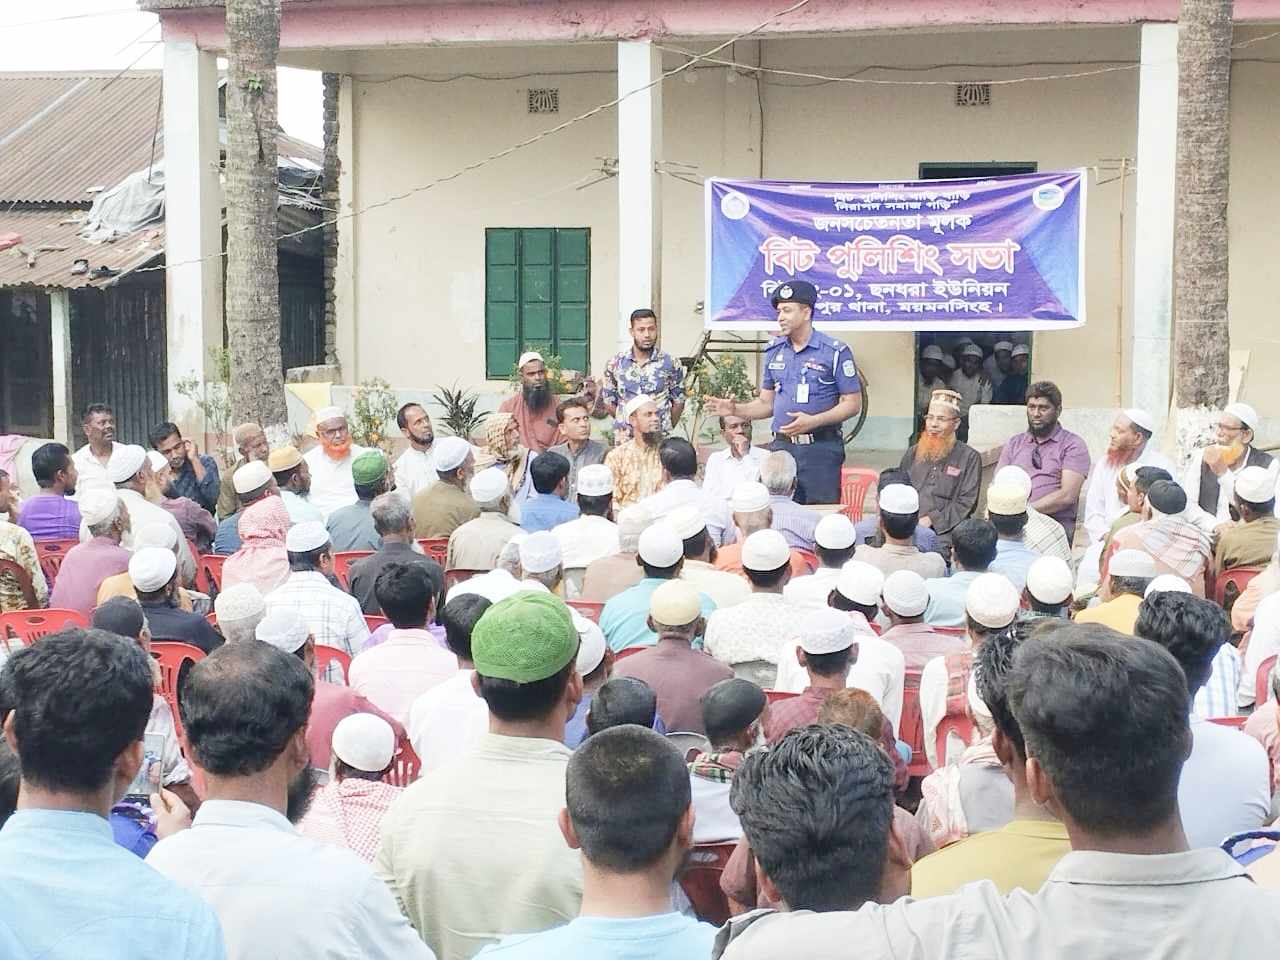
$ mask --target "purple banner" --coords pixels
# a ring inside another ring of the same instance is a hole
[[[805,279],[819,289],[814,321],[825,330],[1028,330],[1065,329],[1083,325],[1085,173],[1081,170],[975,179],[881,183],[806,183],[786,181],[708,179],[705,186],[707,275],[706,327],[713,329],[774,329],[777,321],[769,300],[774,290],[792,280]]]

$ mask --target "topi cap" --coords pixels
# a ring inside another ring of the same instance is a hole
[[[562,559],[562,554],[559,540],[549,529],[532,533],[522,540],[518,547],[521,568],[527,573],[535,574],[549,572],[560,566]]]
[[[321,548],[330,542],[330,536],[324,524],[319,521],[306,521],[292,525],[287,532],[285,544],[287,553],[307,553]]]
[[[1155,422],[1151,415],[1144,410],[1137,408],[1130,408],[1122,411],[1123,415],[1134,425],[1149,433],[1155,433]]]
[[[172,550],[159,547],[145,547],[135,551],[128,564],[129,576],[136,590],[142,593],[153,593],[163,588],[173,579],[176,569],[176,558]]]
[[[606,642],[601,628],[592,621],[571,609],[571,615],[574,626],[579,638],[579,648],[576,657],[576,669],[583,678],[598,668],[603,660],[606,648]]]
[[[633,504],[620,511],[616,518],[619,536],[624,537],[630,536],[637,537],[653,523],[653,517],[646,508]]]
[[[79,506],[81,517],[87,526],[94,526],[105,521],[115,512],[119,502],[119,497],[115,490],[101,487],[92,487],[79,495]]]
[[[1250,430],[1256,431],[1259,421],[1259,417],[1255,409],[1248,404],[1241,402],[1236,402],[1227,405],[1223,410],[1224,414],[1234,417]]]
[[[509,680],[523,685],[554,676],[575,658],[579,647],[579,637],[568,607],[563,601],[547,593],[523,590],[489,607],[475,624],[472,637],[472,651],[476,672],[483,677]]]
[[[759,572],[767,572],[777,570],[790,562],[790,548],[782,534],[777,531],[771,529],[758,531],[745,538],[741,552],[741,561],[744,569]]]
[[[1259,466],[1245,466],[1234,479],[1234,490],[1241,500],[1254,504],[1264,504],[1276,498],[1276,480],[1270,469]]]
[[[1024,344],[1019,344],[1014,346],[1011,352],[1011,356],[1029,356],[1030,352],[1030,348]]]
[[[478,503],[489,503],[498,499],[508,492],[508,480],[505,471],[496,467],[491,467],[477,472],[469,482],[468,489],[472,498]]]
[[[218,593],[214,603],[215,612],[219,623],[227,623],[248,620],[265,614],[265,601],[257,587],[250,583],[242,582],[229,586]]]
[[[1144,592],[1144,599],[1161,592],[1175,592],[1191,594],[1193,591],[1189,583],[1181,577],[1171,574],[1163,574],[1153,578]]]
[[[1026,589],[1035,600],[1045,605],[1062,605],[1073,593],[1073,579],[1069,565],[1062,558],[1054,556],[1044,556],[1034,561],[1028,569],[1026,580]]]
[[[271,451],[268,457],[267,463],[269,470],[273,473],[285,472],[298,466],[302,460],[302,456],[295,446],[289,445]]]
[[[878,495],[878,507],[881,512],[899,515],[908,515],[919,511],[919,498],[918,493],[913,487],[906,484],[897,483],[886,486]]]
[[[647,527],[639,536],[638,553],[642,561],[652,567],[663,569],[673,567],[684,555],[682,539],[666,524],[654,524]]]
[[[948,389],[937,389],[932,392],[929,407],[931,413],[936,406],[940,411],[958,416],[961,408],[962,397],[958,392]]]
[[[385,477],[388,469],[388,460],[380,451],[370,450],[359,455],[352,462],[352,477],[355,484],[364,486],[378,482]]]
[[[1133,549],[1124,549],[1116,552],[1110,559],[1108,566],[1108,572],[1110,576],[1127,577],[1142,579],[1154,579],[1157,574],[1156,562],[1152,556],[1142,551]]]
[[[879,604],[885,580],[883,572],[876,567],[863,561],[851,560],[842,567],[836,582],[836,590],[849,601],[865,606],[874,606]]]
[[[658,587],[651,595],[649,613],[656,624],[672,627],[685,626],[701,616],[701,600],[698,592],[691,584],[678,580],[670,580]]]
[[[998,469],[993,476],[992,486],[1015,486],[1024,492],[1029,498],[1032,488],[1032,483],[1029,475],[1023,468],[1016,465],[1007,465]]]
[[[1161,480],[1152,484],[1147,493],[1146,499],[1153,511],[1166,516],[1179,516],[1185,511],[1187,504],[1187,496],[1180,486],[1172,481]]]
[[[886,577],[882,586],[882,597],[884,605],[895,614],[904,617],[913,617],[923,614],[928,604],[929,596],[924,578],[913,570],[897,570]]]
[[[692,538],[706,528],[706,524],[698,507],[693,505],[688,505],[675,509],[660,521],[673,530],[682,541]]]
[[[762,510],[769,506],[769,494],[767,489],[763,484],[756,481],[750,481],[737,484],[732,491],[730,502],[732,511],[736,513],[748,513]]]
[[[939,346],[931,344],[925,347],[921,353],[921,358],[929,360],[941,361],[943,357],[943,352]]]
[[[234,472],[232,479],[234,489],[237,494],[247,494],[266,486],[272,479],[272,474],[267,464],[256,460],[244,464]]]
[[[396,736],[390,724],[381,717],[371,713],[354,713],[343,718],[333,730],[331,741],[332,753],[344,764],[362,772],[379,772],[385,770],[391,763],[394,757]]]
[[[625,405],[624,410],[624,418],[628,420],[639,410],[647,404],[656,402],[652,397],[646,394],[639,394],[630,399]]]
[[[849,649],[856,641],[853,622],[847,614],[830,607],[821,607],[808,612],[800,619],[798,627],[798,643],[804,652],[816,655],[835,653]]]
[[[998,352],[1002,351],[1007,352],[1011,352],[1013,348],[1013,342],[1006,340],[1002,340],[997,342],[996,342],[993,348],[993,352]]]
[[[521,354],[517,362],[517,369],[521,369],[527,364],[534,361],[541,361],[545,362],[541,354],[536,351],[527,351]]]
[[[995,573],[983,573],[973,580],[966,593],[965,601],[966,611],[975,622],[992,629],[1004,628],[1013,622],[1020,607],[1021,599],[1014,585],[1003,575]]]
[[[335,419],[347,419],[347,415],[344,409],[335,405],[330,405],[322,408],[316,411],[315,418],[316,425]]]
[[[982,359],[984,355],[982,348],[976,344],[971,343],[964,346],[961,352],[963,356],[974,356]]]
[[[613,476],[610,468],[602,464],[591,464],[581,468],[578,474],[576,487],[577,495],[593,497],[604,496],[613,494],[614,490]]]
[[[446,473],[456,470],[462,466],[471,451],[471,446],[464,438],[456,437],[443,437],[436,440],[433,446],[433,456],[434,466],[437,472]]]
[[[148,463],[152,471],[155,472],[164,469],[168,464],[167,458],[157,450],[152,450],[147,452],[146,457]]]
[[[843,550],[853,546],[856,536],[855,526],[848,517],[841,513],[832,513],[824,516],[816,525],[814,536],[817,545],[830,550]]]
[[[178,543],[178,532],[172,524],[156,521],[144,525],[133,534],[133,542],[135,550],[144,547],[158,547],[170,550],[174,550]]]
[[[1026,513],[1029,499],[1028,493],[1019,486],[1012,484],[999,485],[993,484],[987,490],[987,503],[988,513],[1003,516],[1015,516]]]
[[[295,607],[275,606],[267,612],[255,629],[255,636],[258,640],[266,643],[285,653],[293,654],[305,644],[311,633],[309,626]]]
[[[112,483],[119,484],[130,480],[137,475],[147,461],[146,451],[139,445],[117,445],[111,455],[107,467],[107,474]]]

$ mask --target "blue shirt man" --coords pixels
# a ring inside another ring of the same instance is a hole
[[[983,571],[966,571],[958,570],[949,577],[937,578],[929,578],[925,580],[929,598],[924,615],[925,622],[936,627],[961,627],[966,625],[967,617],[965,601],[969,586]]]
[[[556,494],[535,493],[522,505],[520,525],[522,529],[530,533],[547,530],[579,517],[580,511],[577,505],[568,502]]]
[[[239,550],[241,545],[241,541],[238,531],[238,521],[242,511],[237,512],[219,522],[213,544],[213,553],[221,555],[229,555]]]
[[[197,455],[204,471],[204,478],[196,479],[194,468],[189,460],[183,462],[181,469],[173,472],[170,488],[165,495],[175,498],[188,497],[212,514],[216,506],[220,489],[220,476],[216,461],[208,455]]]
[[[1030,567],[1042,555],[1026,547],[1020,537],[1015,540],[1002,537],[996,543],[997,557],[989,566],[989,572],[1005,575],[1020,593],[1025,588],[1027,574]]]
[[[922,552],[940,552],[937,534],[930,528],[918,525],[913,533],[913,544]],[[878,531],[878,516],[871,516],[858,521],[855,525],[855,544],[867,543]]]
[[[602,611],[599,623],[609,646],[615,653],[631,647],[646,647],[655,645],[658,637],[648,626],[651,598],[654,591],[668,581],[667,578],[647,577],[636,584],[617,594],[606,603]],[[704,593],[699,593],[702,617],[708,617],[716,608],[715,603]]]

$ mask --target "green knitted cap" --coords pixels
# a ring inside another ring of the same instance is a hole
[[[472,651],[476,672],[484,677],[504,679],[520,683],[530,683],[553,676],[576,656],[579,638],[566,603],[548,593],[524,590],[495,604],[485,611],[473,629]]]
[[[382,479],[387,474],[388,464],[387,459],[382,453],[375,451],[368,451],[359,455],[352,463],[352,475],[354,483],[361,485],[368,485]]]

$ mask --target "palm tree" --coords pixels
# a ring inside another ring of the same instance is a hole
[[[227,134],[226,168],[227,250],[225,305],[231,360],[230,398],[233,420],[261,423],[274,444],[286,440],[288,432],[281,354],[277,250],[277,84],[276,69],[280,24],[280,0],[225,0],[229,69],[226,100]]]
[[[1174,315],[1175,352],[1173,422],[1181,454],[1186,455],[1209,430],[1214,415],[1229,399],[1228,265],[1229,107],[1233,0],[1181,0],[1178,51],[1178,98],[1176,164]]]

